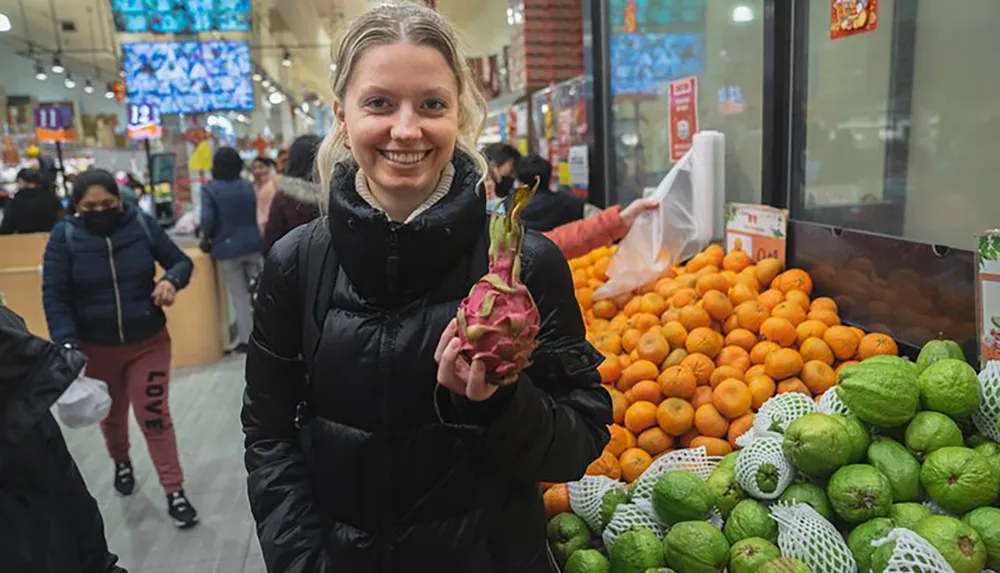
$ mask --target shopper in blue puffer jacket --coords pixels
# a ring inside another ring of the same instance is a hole
[[[261,237],[256,215],[257,203],[256,193],[251,182],[241,176],[245,164],[235,149],[223,146],[213,156],[212,175],[214,179],[201,190],[201,229],[204,237],[211,241],[211,257],[220,263],[227,290],[235,315],[237,331],[234,350],[245,351],[252,329],[251,296],[252,285],[259,274],[262,266]]]
[[[198,516],[183,492],[183,478],[169,406],[171,344],[163,308],[173,304],[177,291],[187,286],[193,270],[192,262],[151,218],[123,201],[113,174],[95,169],[80,174],[74,182],[72,194],[76,215],[56,225],[50,235],[43,262],[43,302],[51,339],[58,344],[80,350],[88,357],[87,374],[107,383],[113,406],[101,426],[110,456],[115,464],[114,487],[122,495],[131,495],[136,483],[129,455],[128,418],[130,403],[144,436],[167,498],[168,513],[180,528],[195,525]],[[166,270],[162,276],[156,277],[156,262]]]

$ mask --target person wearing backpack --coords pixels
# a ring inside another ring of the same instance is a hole
[[[179,528],[194,526],[198,515],[183,491],[183,477],[169,405],[171,342],[162,308],[173,304],[177,291],[188,285],[194,264],[149,215],[122,201],[114,176],[105,170],[91,169],[77,176],[71,193],[77,214],[56,225],[50,235],[43,261],[43,303],[51,338],[57,344],[82,351],[88,358],[87,376],[106,382],[113,406],[101,427],[114,467],[114,488],[120,495],[130,495],[135,489],[135,477],[129,454],[128,417],[130,403],[167,497],[167,512]],[[156,277],[156,262],[166,270],[162,276]]]
[[[524,234],[521,279],[536,301],[540,317],[538,343],[529,365],[504,387],[487,383],[484,362],[463,358],[456,330],[458,305],[488,268],[490,246],[485,194],[480,187],[489,165],[475,148],[487,106],[468,68],[454,29],[434,10],[417,3],[374,4],[349,24],[334,60],[334,127],[318,153],[318,170],[328,197],[328,214],[288,233],[268,253],[255,300],[254,327],[247,359],[243,413],[249,500],[267,571],[287,573],[367,573],[396,571],[548,573],[552,571],[545,542],[546,521],[540,483],[579,480],[607,443],[613,407],[596,368],[604,357],[588,343],[569,267],[556,245],[535,232]]]

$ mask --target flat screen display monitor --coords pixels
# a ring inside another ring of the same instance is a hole
[[[122,43],[127,98],[129,103],[157,105],[161,114],[194,113],[231,110],[252,110],[254,106],[254,91],[251,79],[252,67],[249,43],[236,41],[209,41],[201,42],[188,41],[184,42]]]
[[[251,0],[111,0],[113,18],[117,32],[136,33],[191,33],[215,31],[249,32],[251,28]]]
[[[682,77],[699,75],[704,69],[704,41],[702,33],[637,33],[633,34],[613,34],[610,41],[611,87],[613,95],[639,95],[654,96],[666,93],[668,82]]]

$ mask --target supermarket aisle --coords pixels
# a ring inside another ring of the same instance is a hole
[[[175,372],[172,389],[171,404],[185,477],[185,490],[200,513],[200,524],[189,531],[177,530],[165,514],[165,499],[138,428],[133,419],[130,427],[131,453],[137,476],[136,493],[126,498],[117,497],[112,486],[113,465],[106,453],[101,433],[96,426],[85,430],[63,429],[68,444],[92,493],[97,499],[104,517],[110,549],[120,556],[122,564],[132,573],[264,573],[264,569],[245,493],[245,473],[242,460],[242,435],[238,419],[243,387],[243,357],[232,357],[206,369]]]

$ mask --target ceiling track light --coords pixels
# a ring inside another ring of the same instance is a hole
[[[111,88],[110,85],[106,86],[106,90],[104,94],[104,97],[109,100],[114,98],[115,96],[114,92]]]
[[[61,62],[61,58],[58,56],[53,56],[53,62],[51,67],[51,71],[56,74],[61,74],[65,72],[65,69]]]
[[[263,78],[261,74],[257,72],[255,72],[252,76],[253,81],[257,82],[261,82]]]
[[[43,66],[40,61],[36,62],[35,69],[35,77],[37,81],[43,81],[47,79],[47,75]]]
[[[261,84],[264,88],[268,88],[271,87],[271,83],[268,79],[264,79],[261,83]]]
[[[286,49],[283,56],[281,63],[286,68],[291,66],[292,62],[292,57],[290,52]]]
[[[67,89],[71,89],[75,88],[77,84],[76,83],[73,79],[71,75],[72,74],[67,73],[67,76],[65,80],[64,79],[64,84]]]
[[[93,94],[95,90],[90,79],[86,79],[84,87],[83,89],[85,93],[89,94]]]

